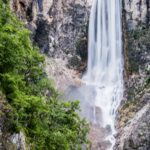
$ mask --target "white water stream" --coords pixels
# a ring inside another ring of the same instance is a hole
[[[122,40],[121,35],[122,37],[121,24],[121,0],[93,0],[93,3],[91,11],[89,27],[88,56],[88,67],[87,72],[83,79],[88,86],[92,86],[95,92],[95,94],[92,99],[90,103],[94,103],[94,108],[93,112],[94,116],[93,122],[100,125],[105,128],[108,124],[111,128],[112,134],[107,137],[112,143],[112,148],[115,142],[113,135],[115,132],[115,127],[114,129],[115,121],[116,111],[122,99],[123,91],[123,71],[122,48]],[[96,108],[99,108],[101,110],[102,116],[101,120],[97,120],[96,115]]]

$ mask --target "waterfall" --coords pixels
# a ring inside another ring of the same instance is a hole
[[[89,25],[88,58],[88,66],[86,75],[84,75],[83,79],[87,85],[92,87],[95,91],[95,95],[91,102],[94,103],[93,115],[94,113],[93,123],[99,124],[105,128],[106,126],[110,126],[112,131],[111,135],[107,137],[112,143],[112,147],[115,141],[114,140],[113,135],[115,132],[115,121],[116,111],[119,105],[122,98],[123,88],[123,70],[122,47],[122,42],[121,35],[122,37],[121,26],[121,0],[93,0],[91,12]],[[99,108],[101,110],[102,116],[101,120],[97,120],[96,113],[96,108]]]

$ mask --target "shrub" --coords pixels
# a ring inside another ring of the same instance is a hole
[[[22,131],[24,132],[27,138],[27,143],[30,144],[31,149],[42,150],[76,150],[81,149],[82,145],[88,143],[87,139],[88,125],[84,119],[81,119],[76,111],[79,110],[79,102],[66,102],[58,100],[58,93],[54,87],[53,83],[48,79],[46,74],[43,69],[44,67],[44,57],[38,52],[38,48],[33,46],[30,40],[30,33],[24,26],[15,16],[9,9],[9,3],[6,1],[0,0],[0,88],[6,96],[7,101],[9,104],[11,112],[7,117],[9,118],[6,124],[8,132],[15,133]]]

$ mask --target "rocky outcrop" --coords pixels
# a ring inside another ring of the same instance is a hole
[[[150,104],[148,104],[138,111],[134,116],[120,132],[120,136],[117,138],[119,138],[119,142],[116,149],[121,150],[149,150],[150,146],[150,141],[149,143],[150,135],[150,129],[149,131],[150,125]]]
[[[64,92],[68,87],[73,85],[78,87],[82,85],[83,84],[81,79],[80,78],[81,73],[79,71],[72,69],[70,69],[66,67],[67,64],[68,63],[60,59],[49,59],[47,56],[46,58],[46,66],[45,68],[48,75],[50,79],[53,79],[56,85],[56,88],[60,90],[58,91]]]
[[[8,127],[9,125],[7,123],[10,118],[11,108],[7,101],[5,96],[4,95],[0,89],[0,150],[25,150],[27,149],[26,145],[25,136],[23,132],[22,132],[15,134],[12,135],[9,131],[9,127]]]
[[[150,1],[148,0],[124,0],[124,8],[126,12],[126,20],[128,25],[128,29],[130,30],[134,29],[138,26],[139,27],[146,26],[144,25],[148,26],[150,22]]]
[[[12,8],[18,16],[21,19],[25,22],[27,27],[32,31],[32,38],[34,42],[38,45],[43,53],[47,53],[47,55],[54,58],[58,58],[65,59],[69,62],[69,66],[75,66],[80,63],[82,59],[85,60],[87,53],[87,31],[88,27],[89,9],[91,5],[91,0],[13,0],[12,4]]]
[[[123,3],[124,8],[123,9],[124,21],[123,19],[124,26],[123,26],[125,41],[124,45],[125,57],[125,61],[126,67],[125,86],[124,99],[118,111],[118,115],[116,127],[118,128],[117,140],[116,145],[114,149],[119,150],[134,150],[132,149],[141,150],[148,150],[150,147],[149,142],[150,144],[150,121],[149,123],[150,115],[150,75],[150,53],[149,48],[150,50],[149,40],[150,36],[149,19],[150,15],[149,10],[150,12],[149,5],[149,0],[124,0]]]
[[[94,123],[91,127],[90,133],[89,134],[89,138],[91,142],[91,150],[103,150],[110,149],[111,145],[111,142],[104,137],[107,137],[109,134],[109,130],[107,130],[103,128],[98,125],[94,125]]]
[[[36,22],[38,18],[38,17],[42,15],[43,16],[49,20],[50,18],[48,14],[49,10],[51,7],[53,3],[53,0],[43,0],[45,1],[41,0],[12,0],[10,5],[13,11],[17,14],[18,18],[25,22],[26,24],[33,25],[33,23],[36,27]]]
[[[60,53],[62,58],[63,55],[65,55],[64,60],[66,57],[71,57],[70,54],[74,55],[75,53],[76,55],[76,45],[78,41],[81,38],[86,38],[87,32],[88,13],[86,1],[82,0],[78,1],[68,0],[59,0],[53,2],[53,5],[49,11],[50,16],[53,18],[53,21],[51,25],[50,26],[51,29],[49,34],[51,42],[53,39],[53,43],[50,48],[51,52],[50,55],[58,57],[59,57]]]
[[[11,145],[13,144],[15,146],[14,150],[16,149],[19,150],[27,150],[30,148],[27,148],[26,143],[25,136],[23,132],[19,132],[19,133],[11,135],[8,139],[8,142],[12,144]],[[10,147],[7,148],[8,150],[12,148]]]

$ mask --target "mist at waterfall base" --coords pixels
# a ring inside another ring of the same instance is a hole
[[[123,92],[123,64],[122,55],[121,22],[121,0],[93,0],[91,11],[89,26],[88,51],[88,62],[87,71],[82,79],[85,84],[78,88],[73,87],[68,90],[68,98],[73,98],[81,100],[81,110],[82,110],[81,114],[89,120],[93,124],[99,125],[104,128],[108,128],[109,126],[110,132],[105,138],[110,141],[112,145],[109,149],[113,149],[113,147],[115,140],[113,136],[115,133],[115,121],[116,111],[119,105],[122,98]]]

